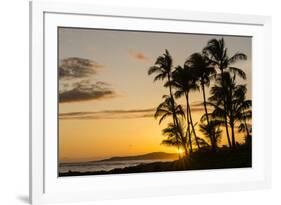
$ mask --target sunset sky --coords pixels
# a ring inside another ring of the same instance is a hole
[[[59,28],[59,91],[60,95],[59,104],[59,161],[80,161],[102,159],[109,157],[141,154],[158,151],[171,152],[176,152],[176,148],[171,148],[161,145],[161,141],[165,138],[161,135],[161,130],[168,124],[169,119],[159,126],[158,121],[153,118],[154,109],[162,100],[162,95],[169,93],[161,82],[153,82],[153,76],[147,76],[147,69],[153,65],[157,57],[162,55],[167,48],[173,58],[173,66],[182,65],[189,55],[195,52],[200,52],[210,39],[223,37],[221,36],[142,32],[83,29]],[[247,85],[248,91],[247,96],[251,99],[251,37],[237,37],[223,36],[230,56],[239,51],[245,53],[248,57],[247,61],[237,63],[236,67],[242,68],[247,73]],[[191,93],[192,114],[195,122],[199,120],[204,108],[198,104],[202,102],[202,92]],[[185,101],[181,98],[178,103],[185,105]],[[226,140],[223,135],[222,144],[226,144]],[[238,137],[238,142],[243,139]]]

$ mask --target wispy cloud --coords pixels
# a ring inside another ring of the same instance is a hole
[[[141,61],[147,61],[145,62],[149,61],[149,59],[143,52],[130,50],[129,53],[130,56],[134,59]]]
[[[60,62],[59,69],[59,78],[81,78],[88,77],[92,75],[96,74],[96,73],[98,69],[103,67],[103,65],[97,63],[97,62],[87,59],[75,57],[71,57],[69,58],[64,59]]]
[[[146,118],[153,117],[154,115],[155,110],[154,108],[151,108],[147,109],[141,109],[121,110],[106,110],[94,112],[80,112],[60,113],[59,115],[59,119],[67,120],[72,119],[88,120],[93,119],[127,119],[142,118]]]
[[[203,102],[197,101],[192,103],[191,103],[190,107],[191,105],[191,111],[194,112],[204,112],[204,106]],[[211,106],[209,105],[207,105],[207,108],[211,108]]]
[[[152,118],[154,117],[155,109],[157,108],[148,108],[144,109],[140,109],[120,110],[106,110],[91,112],[76,112],[60,113],[59,115],[59,119],[64,120],[72,120],[76,119],[83,120],[104,119],[126,119],[147,118]],[[193,113],[196,112],[201,112],[203,111],[203,107],[190,106]]]
[[[96,82],[92,82],[89,80],[83,80],[72,84],[70,89],[61,90],[59,94],[59,102],[62,103],[76,102],[92,100],[98,100],[106,98],[111,98],[116,96],[115,92],[110,88],[109,89],[109,84],[101,81]]]

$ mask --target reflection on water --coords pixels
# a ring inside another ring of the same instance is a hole
[[[167,161],[174,161],[172,160],[166,159],[168,160],[132,160],[112,161],[96,161],[92,162],[72,163],[63,163],[59,165],[59,172],[61,173],[70,172],[68,171],[77,172],[88,172],[99,171],[103,170],[104,171],[108,171],[117,168],[123,168],[128,167],[135,166],[140,164],[157,162],[162,161],[162,162]]]

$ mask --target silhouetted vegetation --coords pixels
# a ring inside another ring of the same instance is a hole
[[[164,138],[161,143],[162,145],[175,147],[178,152],[178,160],[166,162],[158,162],[143,164],[122,168],[118,168],[108,171],[76,172],[71,171],[58,174],[62,176],[97,175],[106,174],[115,174],[170,171],[195,170],[252,167],[252,127],[251,123],[252,119],[252,101],[246,97],[247,91],[247,84],[243,83],[247,78],[246,73],[240,68],[234,66],[236,62],[247,60],[247,56],[239,52],[230,57],[223,38],[218,39],[211,39],[201,51],[187,56],[186,61],[181,65],[173,65],[173,60],[172,56],[167,49],[156,60],[154,65],[149,68],[148,75],[154,75],[154,82],[160,81],[167,90],[167,93],[164,93],[159,105],[156,107],[154,117],[158,120],[160,124],[166,123],[166,127],[161,131]],[[202,108],[202,115],[197,123],[194,120],[194,114],[192,104],[191,94],[199,91],[202,101],[196,105]],[[244,135],[244,142],[237,143],[237,133]],[[108,160],[120,160],[120,156]],[[125,158],[135,160],[138,156]],[[226,141],[227,145],[221,144],[222,140]]]
[[[122,168],[118,168],[108,171],[97,171],[81,172],[71,171],[63,173],[59,173],[59,176],[73,176],[94,175],[117,174],[139,173],[152,172],[174,171],[195,170],[217,169],[236,168],[243,168],[252,166],[251,161],[251,152],[249,148],[245,145],[239,145],[236,150],[231,150],[227,148],[221,148],[214,152],[203,148],[197,151],[190,154],[188,158],[183,158],[179,160],[172,161],[166,162],[158,162],[142,164],[135,166],[128,167]]]
[[[155,63],[148,71],[148,75],[155,75],[154,81],[162,81],[164,87],[168,88],[168,95],[163,95],[164,102],[160,103],[155,112],[155,118],[159,120],[159,124],[167,120],[167,127],[162,130],[162,133],[165,138],[162,142],[163,145],[172,146],[184,150],[185,159],[190,160],[194,152],[201,156],[208,150],[214,153],[226,153],[236,150],[239,145],[239,151],[246,151],[251,152],[251,143],[252,139],[251,130],[251,120],[252,114],[251,107],[252,103],[251,100],[246,98],[247,88],[246,84],[241,84],[246,78],[246,73],[240,68],[234,66],[236,62],[247,60],[247,56],[239,52],[230,57],[223,38],[220,39],[211,39],[201,52],[194,53],[187,57],[187,60],[181,65],[174,66],[172,56],[166,48],[164,54],[158,57]],[[204,112],[199,122],[194,122],[190,96],[192,92],[202,92],[202,108]],[[245,143],[242,145],[248,149],[241,149],[241,145],[236,142],[237,133],[245,133]],[[228,147],[220,148],[220,143],[223,137],[227,139]],[[179,104],[176,100],[184,98],[186,105]],[[204,156],[207,157],[206,164],[209,160],[209,156]],[[252,160],[249,158],[249,165]],[[198,123],[198,129],[195,128]],[[229,162],[230,159],[224,159]],[[218,160],[223,164],[225,162]]]

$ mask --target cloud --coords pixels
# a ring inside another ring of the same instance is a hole
[[[141,61],[149,61],[149,58],[147,56],[146,57],[144,53],[138,51],[138,52],[130,50],[129,53],[130,56],[134,59]]]
[[[203,106],[203,102],[199,101],[194,101],[196,102],[192,102],[191,105],[191,106],[195,107],[199,107]]]
[[[190,108],[193,114],[193,112],[203,112],[204,110],[204,108],[202,107],[195,107],[191,106]]]
[[[60,64],[58,70],[59,68],[59,78],[82,78],[91,76],[95,74],[99,68],[103,67],[103,65],[101,65],[91,60],[82,58],[75,57],[71,57],[69,58],[63,59]]]
[[[80,112],[60,113],[59,115],[59,119],[67,120],[68,119],[90,120],[93,119],[128,119],[145,118],[149,118],[154,116],[155,109],[154,108],[150,108],[148,109],[141,109],[121,110],[106,110],[94,112]]]
[[[94,82],[93,77],[95,77],[99,68],[103,67],[103,66],[91,60],[82,58],[75,57],[71,57],[62,60],[59,66],[59,103],[65,103],[85,101],[94,100],[98,100],[102,99],[109,98],[116,96],[114,91],[110,88],[110,84],[102,81],[98,81]]]
[[[59,95],[59,103],[63,103],[76,102],[92,100],[98,100],[106,98],[111,98],[115,96],[115,92],[112,89],[108,88],[109,84],[101,81],[96,82],[96,83],[92,82],[89,80],[83,80],[72,84],[70,89],[60,90]]]
[[[206,112],[204,110],[204,106],[203,102],[197,101],[192,103],[191,104],[191,111],[194,112]],[[212,106],[207,105],[207,108],[209,108]]]
[[[59,115],[59,119],[64,120],[84,120],[105,119],[127,119],[148,118],[154,118],[155,108],[148,108],[144,109],[136,109],[124,110],[120,109],[112,110],[106,110],[91,112],[93,111],[85,112],[76,112],[60,113]],[[191,109],[193,113],[198,112],[204,112],[204,108],[202,103],[200,102],[195,102],[191,104]],[[187,105],[182,105],[183,108],[187,107],[185,106]],[[98,84],[103,84],[103,82],[102,82]]]
[[[59,115],[59,119],[64,120],[85,120],[106,119],[127,119],[148,118],[154,118],[155,108],[149,108],[145,109],[141,109],[119,110],[106,110],[91,112],[76,112],[60,113]],[[191,107],[193,113],[194,112],[202,112],[204,108],[195,107]]]

